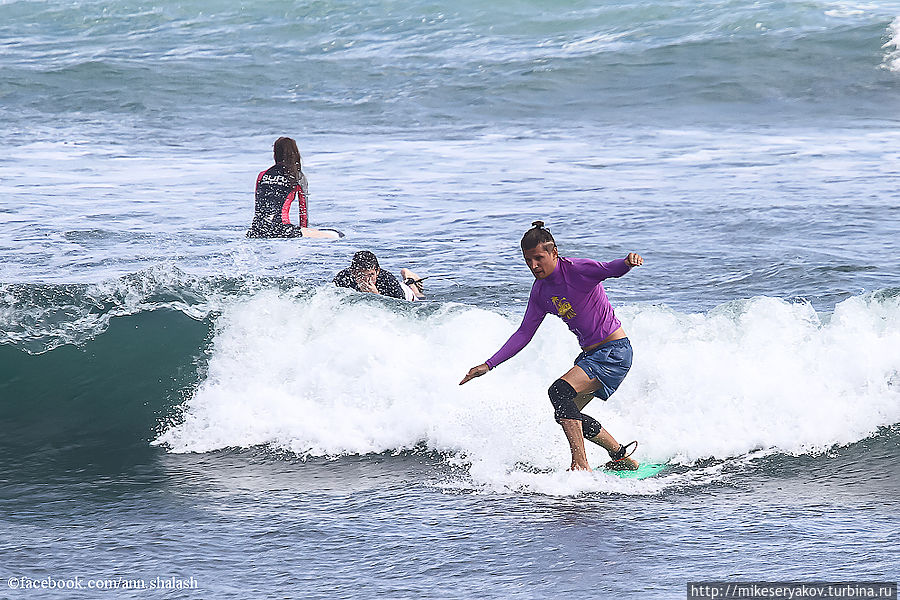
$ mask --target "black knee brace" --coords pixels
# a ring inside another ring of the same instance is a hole
[[[583,416],[578,409],[574,401],[577,394],[574,388],[568,383],[562,379],[558,379],[552,384],[548,390],[548,394],[555,411],[554,415],[557,422],[563,419],[569,419],[582,420]]]
[[[582,422],[583,435],[585,439],[591,439],[600,433],[602,426],[597,420],[587,415],[583,415]]]

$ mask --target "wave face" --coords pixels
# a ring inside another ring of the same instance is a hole
[[[94,284],[0,284],[0,417],[5,424],[3,445],[41,446],[62,448],[83,445],[111,445],[116,448],[146,445],[155,436],[160,420],[173,416],[203,376],[214,315],[233,297],[238,297],[264,285],[278,285],[279,279],[193,277],[175,269],[159,267]]]
[[[101,454],[109,450],[145,446],[153,436],[160,420],[171,415],[196,383],[198,350],[209,333],[209,325],[164,309],[114,319],[101,335],[78,346],[66,345],[41,354],[31,354],[14,347],[0,344],[0,394],[5,399],[0,405],[0,416],[4,423],[3,447],[50,448],[104,447]]]

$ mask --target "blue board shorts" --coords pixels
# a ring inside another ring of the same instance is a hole
[[[628,337],[608,342],[592,350],[580,354],[575,360],[575,365],[579,367],[593,380],[599,380],[600,386],[594,393],[595,397],[606,400],[614,393],[626,376],[632,364],[633,351]]]

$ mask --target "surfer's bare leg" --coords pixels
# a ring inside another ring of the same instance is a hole
[[[570,470],[590,470],[590,466],[587,460],[581,421],[577,419],[563,418],[557,420],[562,427],[570,447],[572,458]],[[596,382],[591,381],[580,367],[574,367],[559,379],[570,385],[577,395],[576,399],[596,389]]]
[[[415,300],[424,298],[424,289],[419,276],[412,271],[406,268],[401,268],[400,272],[401,276],[401,282],[404,292],[407,288],[413,297],[408,300]],[[405,282],[409,279],[413,279],[414,283],[408,286]]]
[[[575,366],[561,378],[572,386],[578,394],[574,401],[580,412],[594,397],[592,393],[600,387],[599,381],[590,379],[582,368]],[[588,440],[599,445],[609,452],[614,452],[619,449],[620,445],[610,433],[602,426],[600,432]],[[580,421],[574,420],[564,420],[578,424],[577,433],[581,439],[580,448],[581,453],[586,456],[584,448],[584,439]],[[622,460],[623,466],[629,470],[635,470],[639,466],[636,460],[629,457]],[[578,446],[573,444],[570,434],[565,425],[562,426],[573,449],[573,469],[576,468],[575,450]],[[583,464],[587,465],[586,457]]]
[[[594,397],[592,391],[589,392],[585,392],[579,393],[575,400],[576,405],[580,412]]]
[[[585,470],[590,471],[591,469],[587,460],[581,421],[574,419],[560,419],[559,423],[562,427],[569,444],[572,456],[572,462],[569,470]]]
[[[600,433],[592,438],[586,438],[590,441],[602,447],[608,451],[617,451],[620,445],[606,429],[601,427]],[[592,391],[579,394],[575,400],[576,406],[580,412],[594,397]]]

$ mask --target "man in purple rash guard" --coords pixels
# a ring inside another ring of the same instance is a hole
[[[638,463],[629,456],[628,447],[636,448],[636,441],[621,446],[601,424],[581,411],[594,396],[606,400],[618,388],[631,366],[632,354],[630,343],[612,309],[601,282],[610,277],[620,277],[632,268],[643,264],[642,256],[631,252],[624,258],[605,263],[584,259],[559,257],[554,239],[542,221],[535,221],[522,238],[521,246],[526,263],[536,279],[533,285],[522,323],[500,350],[482,364],[471,368],[459,385],[483,375],[515,355],[529,343],[547,313],[557,314],[576,336],[583,351],[575,360],[575,366],[552,384],[548,391],[556,419],[561,425],[570,445],[572,456],[571,470],[590,470],[585,451],[584,438],[606,448],[612,460],[605,465],[610,469],[637,469]]]

